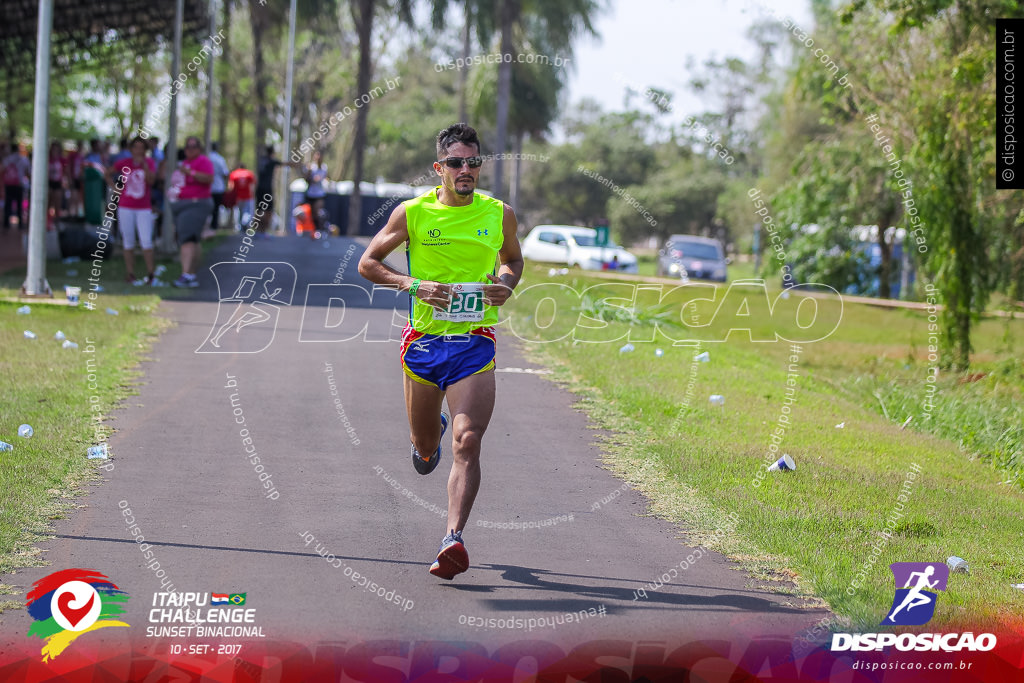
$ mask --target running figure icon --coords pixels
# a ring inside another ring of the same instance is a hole
[[[905,608],[908,612],[915,607],[926,605],[933,602],[933,598],[921,592],[925,589],[933,589],[940,583],[937,578],[934,582],[928,580],[935,572],[934,566],[928,566],[923,571],[911,573],[903,587],[910,589],[901,603],[886,617],[890,622],[895,623],[895,615]],[[915,586],[910,587],[916,576],[917,577]]]
[[[271,318],[269,310],[275,305],[288,305],[285,301],[278,300],[277,296],[283,291],[281,287],[270,289],[276,275],[274,268],[266,266],[258,277],[246,276],[241,279],[231,297],[221,301],[239,303],[227,322],[220,327],[217,333],[209,342],[219,349],[221,337],[233,327],[238,334],[244,327],[265,322]],[[262,284],[262,293],[258,286]]]

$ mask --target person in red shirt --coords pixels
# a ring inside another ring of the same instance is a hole
[[[142,137],[136,136],[128,146],[132,155],[114,163],[107,172],[109,184],[114,188],[114,195],[119,197],[117,204],[118,223],[123,239],[123,248],[128,282],[137,285],[154,285],[156,281],[154,274],[153,229],[154,225],[150,191],[156,177],[155,164],[152,159],[147,157],[148,145]],[[134,254],[137,232],[148,274],[145,279],[136,280],[134,273]]]
[[[228,189],[234,191],[239,212],[237,230],[241,231],[250,221],[254,212],[254,188],[256,179],[254,174],[245,168],[244,164],[239,164],[239,167],[230,173],[228,179]]]
[[[179,163],[177,171],[182,174],[183,180],[176,200],[170,204],[180,247],[182,274],[173,284],[177,287],[195,288],[199,286],[197,272],[201,256],[200,240],[202,231],[213,212],[213,201],[211,195],[211,187],[214,175],[214,167],[212,161],[201,153],[201,143],[196,136],[188,136],[184,150],[185,159]]]

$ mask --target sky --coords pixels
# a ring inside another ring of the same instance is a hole
[[[750,60],[756,57],[755,45],[745,37],[746,30],[755,20],[772,16],[759,5],[769,4],[778,16],[789,16],[802,26],[811,26],[809,0],[766,0],[762,4],[752,0],[609,0],[610,8],[598,21],[595,27],[602,39],[578,38],[574,51],[575,70],[569,78],[568,102],[575,105],[584,97],[594,98],[607,110],[623,110],[623,95],[627,85],[638,91],[654,86],[673,93],[672,120],[678,121],[709,108],[686,86],[693,74],[686,69],[687,57],[692,56],[698,66],[707,59],[734,56]]]

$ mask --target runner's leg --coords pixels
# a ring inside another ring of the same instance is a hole
[[[440,417],[444,392],[435,386],[423,384],[414,380],[403,372],[404,384],[404,392],[410,428],[410,440],[422,456],[428,456],[436,451],[441,437]]]
[[[478,491],[481,477],[480,458],[482,437],[489,423],[493,410],[495,398],[495,381],[493,369],[464,378],[449,386],[447,390],[448,404],[452,414],[453,442],[453,462],[448,484],[448,528],[459,532],[465,527]]]

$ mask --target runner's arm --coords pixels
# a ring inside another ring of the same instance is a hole
[[[500,265],[497,278],[488,274],[488,279],[495,284],[484,286],[485,302],[489,305],[499,306],[505,303],[521,279],[524,263],[517,235],[518,222],[513,210],[506,204],[504,210],[502,226],[503,236],[503,244],[499,251]]]
[[[386,225],[371,241],[359,262],[358,271],[363,277],[375,284],[396,288],[402,291],[408,291],[416,278],[401,273],[384,263],[384,259],[401,244],[409,239],[405,206],[400,204],[392,213]],[[415,296],[425,302],[440,309],[446,309],[450,299],[450,285],[429,281],[422,281]]]

